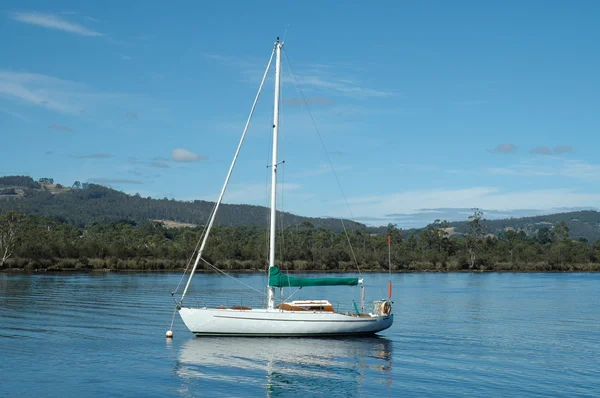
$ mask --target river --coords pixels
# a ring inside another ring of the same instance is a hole
[[[220,396],[342,396],[347,397],[448,396],[600,396],[600,274],[427,273],[393,274],[395,324],[375,338],[320,339],[280,338],[195,338],[176,316],[172,341],[163,337],[170,324],[174,306],[170,293],[177,285],[182,275],[137,273],[52,274],[0,274],[0,396],[20,397],[109,396],[121,397]],[[199,274],[194,280],[191,297],[227,297],[234,300],[245,295],[245,287],[226,277]],[[321,288],[304,288],[296,298],[326,298],[336,303],[360,298],[357,287]],[[387,295],[387,274],[364,274],[368,298],[374,300]],[[253,274],[235,275],[245,284],[263,290],[265,276]]]

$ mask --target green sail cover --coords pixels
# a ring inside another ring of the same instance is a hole
[[[269,287],[292,287],[315,286],[331,286],[342,285],[353,286],[358,284],[358,278],[325,277],[314,277],[310,278],[296,277],[289,276],[283,273],[276,267],[271,267],[269,275]]]

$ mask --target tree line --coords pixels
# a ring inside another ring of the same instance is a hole
[[[394,225],[388,225],[387,234],[372,234],[361,228],[350,229],[345,233],[314,226],[311,222],[280,228],[277,237],[277,262],[282,269],[294,271],[354,272],[358,264],[362,271],[388,271],[388,257],[394,272],[434,271],[600,271],[600,241],[590,243],[584,239],[573,240],[569,236],[569,227],[563,222],[540,229],[533,235],[510,230],[495,236],[487,234],[482,212],[475,209],[464,235],[451,235],[446,221],[437,220],[426,228],[406,236]],[[0,214],[0,269],[49,270],[87,270],[100,269],[123,270],[179,270],[186,267],[202,235],[203,227],[189,228],[168,228],[159,222],[138,222],[126,219],[115,221],[91,223],[83,228],[53,218],[11,211]],[[267,228],[254,226],[220,226],[212,230],[204,256],[206,261],[222,269],[244,271],[261,271],[267,268],[268,234]],[[200,269],[211,269],[201,261]],[[386,235],[390,236],[391,244],[389,248]]]

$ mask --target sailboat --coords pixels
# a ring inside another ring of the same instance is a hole
[[[275,258],[277,170],[280,163],[277,156],[278,142],[281,71],[281,56],[283,43],[277,38],[239,143],[224,183],[208,222],[191,271],[180,300],[176,304],[176,308],[188,329],[197,336],[267,336],[271,337],[312,336],[325,337],[334,336],[369,335],[389,328],[393,323],[392,305],[391,298],[374,301],[372,311],[366,312],[364,304],[364,284],[362,278],[335,277],[296,277],[287,275],[280,270],[276,264]],[[184,305],[184,299],[187,293],[200,260],[208,263],[202,256],[220,204],[224,195],[258,100],[272,63],[275,56],[275,75],[272,152],[270,206],[269,260],[266,307],[262,308],[254,308],[243,306],[203,306],[193,307]],[[361,290],[361,309],[354,302],[354,311],[338,312],[328,300],[304,300],[284,301],[276,305],[275,288],[321,286],[358,286]]]

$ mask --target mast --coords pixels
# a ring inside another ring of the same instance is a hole
[[[199,250],[198,251],[194,264],[178,305],[181,305],[186,294],[190,286],[193,277],[203,253],[205,247],[219,207],[221,203],[238,157],[252,118],[263,87],[270,69],[275,51],[275,48],[272,52],[256,95],[249,115],[235,153],[224,183],[214,208],[210,215],[208,224]]]
[[[274,100],[273,129],[273,142],[271,171],[271,198],[269,254],[269,275],[275,264],[275,248],[276,226],[276,211],[277,167],[278,166],[277,157],[279,121],[279,110],[281,59],[281,50],[283,43],[279,41],[278,36],[275,45],[276,60],[275,77]],[[274,287],[267,286],[268,302],[268,309],[274,309]]]

